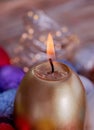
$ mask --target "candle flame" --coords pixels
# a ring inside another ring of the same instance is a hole
[[[55,59],[55,50],[52,36],[49,32],[47,40],[47,53],[48,59],[51,58],[51,59]]]

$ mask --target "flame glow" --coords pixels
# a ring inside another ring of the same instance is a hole
[[[55,50],[52,36],[51,34],[48,34],[47,43],[47,54],[48,58],[56,59],[55,58]]]

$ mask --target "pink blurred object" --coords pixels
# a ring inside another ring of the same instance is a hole
[[[14,130],[14,129],[10,124],[6,123],[0,123],[0,130]]]
[[[10,59],[6,51],[1,47],[0,48],[0,66],[2,66],[10,64]]]
[[[30,127],[29,122],[28,124],[27,120],[22,117],[18,117],[20,118],[15,119],[15,123],[17,130],[31,130]]]

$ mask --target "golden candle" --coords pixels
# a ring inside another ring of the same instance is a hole
[[[14,110],[14,114],[15,118],[17,118],[22,117],[28,121],[31,126],[31,130],[83,130],[84,126],[85,110],[85,91],[83,86],[79,78],[76,73],[72,71],[69,67],[64,64],[62,64],[57,62],[53,62],[54,68],[54,72],[51,72],[51,67],[49,62],[44,62],[30,69],[31,70],[27,73],[22,81],[17,93],[15,101]]]

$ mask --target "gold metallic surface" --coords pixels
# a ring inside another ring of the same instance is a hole
[[[60,67],[61,65],[63,69],[64,65],[68,70],[65,70],[68,72],[69,70],[68,76],[66,78],[54,81],[50,80],[50,81],[37,77],[33,71],[34,68],[33,68],[27,73],[22,82],[18,90],[15,101],[14,110],[14,114],[15,118],[17,118],[21,116],[28,120],[31,125],[32,127],[33,125],[33,130],[83,130],[84,125],[85,111],[85,92],[82,84],[80,80],[76,74],[65,65],[61,64],[60,62]],[[44,65],[42,64],[41,64],[42,66]]]

